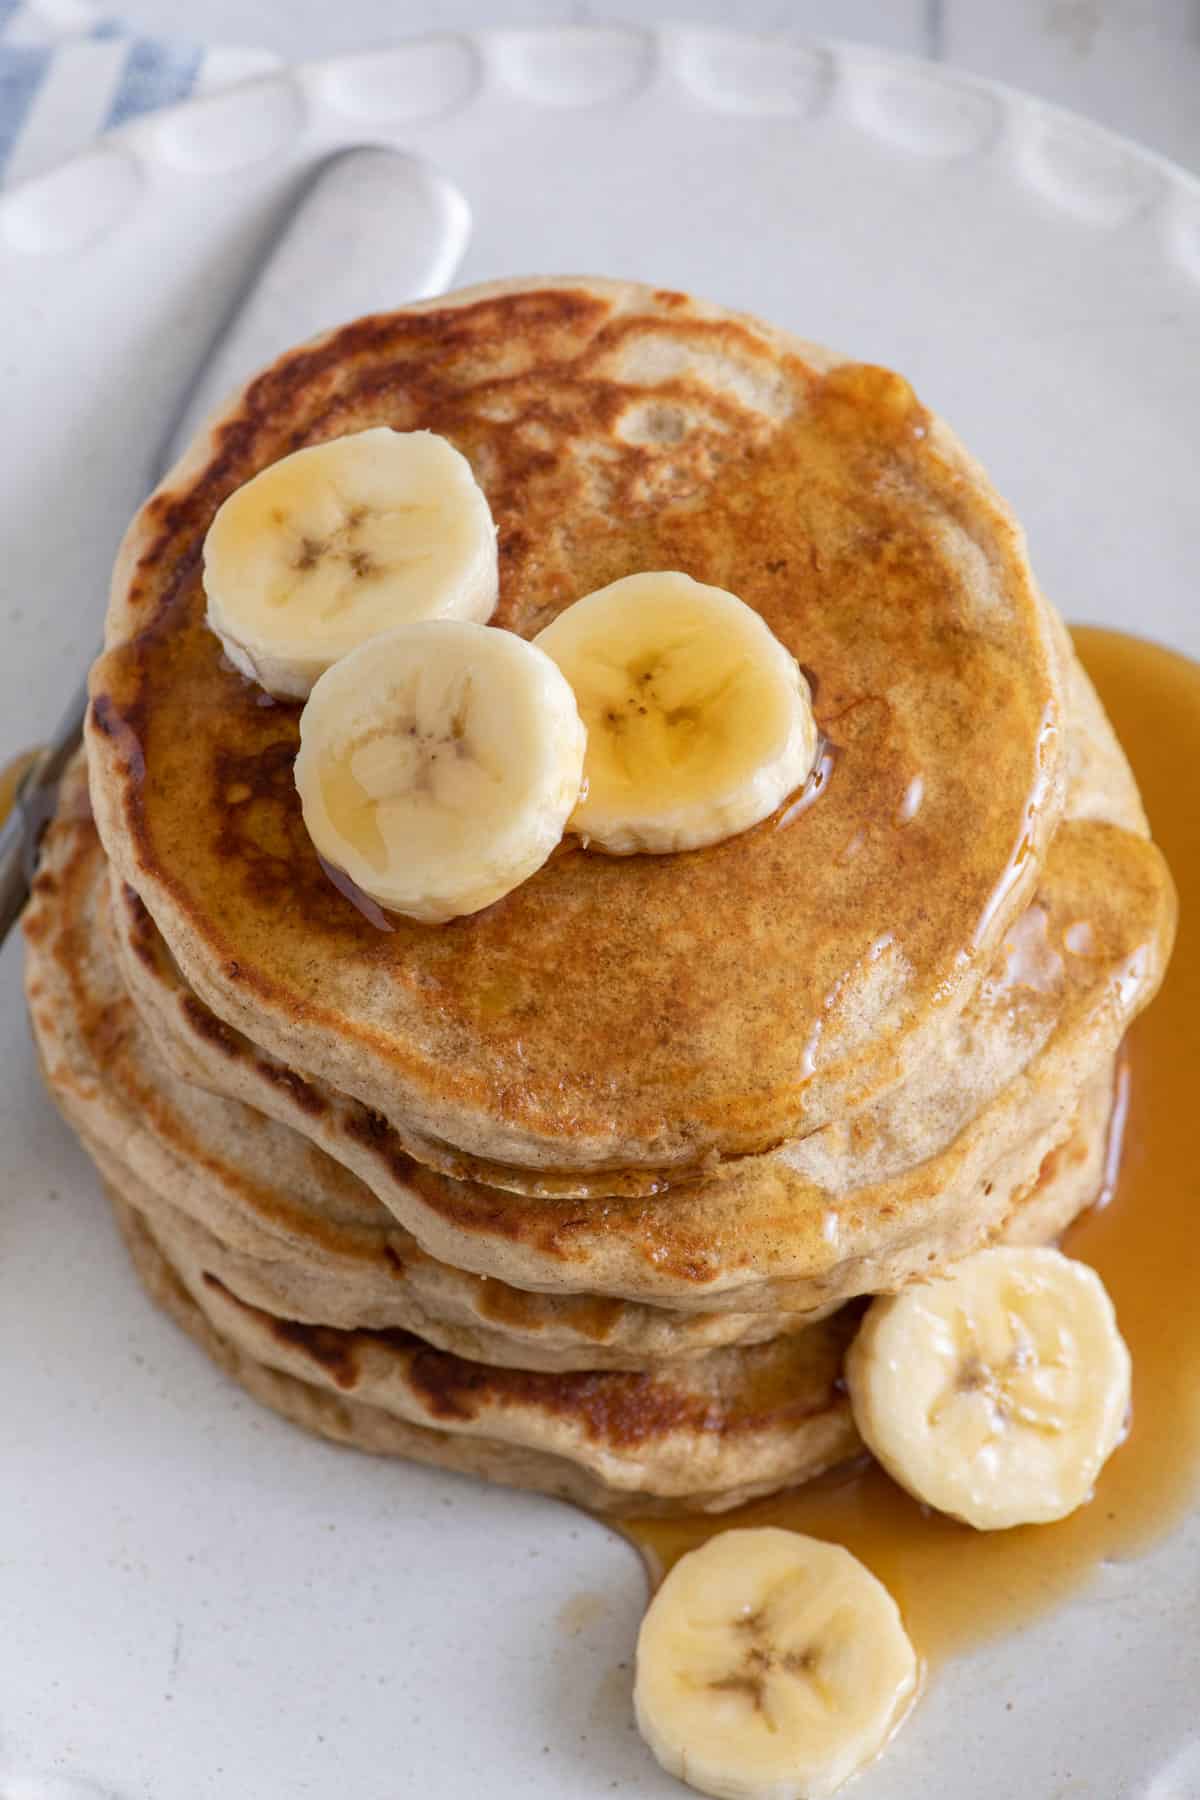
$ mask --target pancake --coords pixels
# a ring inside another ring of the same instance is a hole
[[[350,1323],[357,1294],[342,1287],[348,1267],[371,1268],[365,1244],[372,1227],[394,1243],[395,1224],[350,1172],[280,1124],[181,1082],[158,1064],[136,1010],[121,988],[104,924],[110,890],[77,766],[67,779],[29,915],[28,991],[48,1083],[107,1180],[136,1266],[149,1289],[216,1359],[264,1402],[329,1437],[577,1500],[600,1511],[719,1509],[806,1480],[859,1449],[840,1380],[842,1355],[858,1321],[856,1305],[762,1343],[744,1343],[668,1361],[655,1353],[647,1370],[507,1365],[442,1349],[404,1325]],[[1111,1070],[1083,1088],[1067,1140],[1043,1159],[1035,1181],[1010,1207],[1001,1228],[1015,1242],[1052,1237],[1098,1189],[1109,1107]],[[401,1320],[407,1320],[407,1271],[392,1264],[388,1276]],[[335,1326],[321,1316],[332,1282],[348,1322]],[[233,1245],[196,1221],[215,1210]],[[560,1299],[512,1295],[524,1303],[563,1307]],[[358,1235],[355,1205],[367,1211],[368,1231]],[[134,1167],[155,1172],[163,1186],[153,1188]],[[435,1278],[454,1284],[458,1272],[440,1269]],[[313,1317],[291,1304],[300,1290]]]
[[[435,1264],[450,1291],[445,1311],[438,1311],[428,1292],[435,1284],[398,1280],[392,1266],[390,1287],[364,1279],[372,1270],[364,1258],[354,1270],[339,1271],[328,1253],[278,1243],[265,1255],[230,1246],[198,1221],[203,1207],[177,1205],[179,1193],[193,1188],[184,1170],[164,1164],[159,1171],[166,1185],[156,1189],[138,1182],[138,1207],[177,1264],[188,1260],[218,1278],[235,1299],[295,1322],[346,1329],[401,1330],[468,1359],[513,1367],[555,1371],[654,1368],[731,1344],[750,1345],[816,1324],[808,1315],[739,1314],[631,1316],[652,1311],[613,1301],[593,1301],[590,1345],[583,1337],[585,1300],[531,1294],[487,1283],[474,1316],[455,1291],[457,1272]],[[1113,1069],[1108,1066],[1084,1089],[1069,1138],[1044,1158],[1033,1186],[1018,1197],[996,1234],[996,1242],[1043,1245],[1055,1241],[1080,1212],[1096,1199],[1103,1182],[1113,1090]],[[133,1178],[99,1140],[84,1131],[81,1140],[105,1181],[119,1190]],[[480,1325],[479,1313],[520,1328],[508,1336]]]
[[[178,1074],[287,1122],[357,1173],[431,1255],[524,1288],[604,1294],[685,1309],[819,1311],[862,1292],[886,1291],[986,1241],[1034,1179],[1045,1156],[1068,1136],[1081,1089],[1108,1068],[1124,1029],[1157,988],[1173,932],[1174,898],[1160,855],[1138,832],[1091,816],[1064,824],[1050,850],[1035,899],[1009,935],[975,1001],[953,1022],[937,1082],[924,1078],[896,1089],[880,1106],[768,1157],[744,1160],[717,1176],[650,1199],[589,1201],[530,1198],[436,1175],[411,1160],[384,1120],[325,1084],[303,1078],[215,1019],[188,988],[136,895],[118,882],[113,914],[125,977],[159,1048]],[[1112,809],[1134,820],[1140,811],[1122,761]],[[1092,811],[1097,803],[1090,759],[1082,757],[1081,801]]]
[[[222,1100],[182,1080],[163,1063],[119,980],[106,926],[108,895],[99,845],[83,802],[82,769],[76,764],[64,784],[62,815],[50,830],[38,889],[29,917],[29,991],[35,1031],[50,1090],[105,1176],[117,1179],[126,1171],[165,1204],[180,1232],[191,1226],[193,1244],[235,1294],[294,1319],[345,1327],[403,1328],[458,1354],[503,1365],[541,1369],[639,1368],[734,1343],[753,1343],[806,1325],[808,1315],[766,1312],[679,1313],[600,1296],[531,1293],[451,1267],[425,1253],[359,1179],[296,1132],[236,1101]],[[1086,1169],[1072,1167],[1045,1202],[1059,1221],[1045,1228],[1048,1237],[1093,1196]],[[1088,1145],[1102,1140],[1112,1078],[1105,1068],[1073,1129]]]
[[[1032,582],[1018,525],[946,426],[920,407],[904,382],[687,297],[623,283],[565,280],[501,284],[359,322],[281,359],[230,403],[134,521],[117,562],[103,656],[93,670],[87,738],[99,832],[119,875],[139,892],[190,986],[210,1010],[302,1076],[316,1076],[369,1108],[420,1163],[491,1184],[639,1195],[844,1121],[918,1068],[977,990],[996,948],[1030,897],[1066,799],[1062,658],[1050,612]],[[675,568],[740,594],[809,669],[832,770],[819,799],[701,853],[613,858],[568,845],[528,882],[483,913],[440,927],[373,928],[325,877],[304,829],[292,778],[298,709],[273,704],[231,670],[204,624],[199,551],[217,505],[256,471],[299,446],[379,424],[441,431],[470,459],[498,520],[502,586],[495,623],[530,636],[579,595],[637,569]]]
[[[145,1216],[110,1188],[110,1196],[138,1272],[155,1298],[257,1396],[317,1431],[370,1448],[457,1468],[476,1469],[492,1479],[574,1499],[596,1510],[641,1511],[646,1500],[663,1510],[720,1510],[810,1478],[861,1450],[840,1379],[842,1353],[858,1321],[849,1311],[803,1333],[754,1348],[720,1351],[661,1373],[554,1374],[497,1369],[431,1349],[409,1333],[341,1332],[296,1324],[235,1300],[219,1281],[189,1259],[176,1263]],[[262,1380],[254,1371],[289,1377],[308,1396],[306,1405],[288,1384]]]
[[[119,980],[106,928],[108,892],[98,840],[82,803],[82,773],[77,767],[64,785],[62,814],[51,828],[28,922],[30,1007],[50,1085],[73,1125],[230,1248],[269,1266],[275,1304],[326,1323],[406,1326],[444,1347],[495,1362],[531,1367],[628,1367],[773,1335],[866,1290],[881,1258],[829,1265],[838,1247],[823,1233],[826,1266],[796,1289],[777,1282],[761,1294],[743,1282],[744,1311],[723,1301],[705,1308],[691,1287],[678,1313],[589,1287],[581,1269],[569,1290],[539,1294],[495,1278],[494,1268],[469,1274],[423,1247],[350,1169],[262,1111],[206,1093],[165,1067]],[[1074,1132],[1080,1093],[1089,1078],[1106,1094],[1120,1008],[1107,1008],[1103,1021],[1107,1052],[1071,1086],[1053,1083],[1041,1120],[991,1165],[991,1191],[969,1220],[972,1244],[987,1240],[1036,1180],[1047,1156]],[[946,1209],[938,1179],[978,1154],[956,1142],[945,1156],[891,1184],[892,1197],[862,1211],[880,1214],[906,1195]],[[265,1100],[280,1121],[292,1107],[303,1124],[339,1116],[333,1104],[315,1109],[303,1083],[278,1069],[261,1076]],[[999,981],[992,996],[1009,1024],[1053,1021],[1056,988],[1011,992]],[[901,1218],[891,1264],[903,1280],[937,1265],[953,1247],[935,1237],[904,1237]],[[1064,958],[1036,961],[1050,939],[1049,917],[1035,906],[1033,943],[1019,941],[1019,975],[1061,974]],[[1092,1005],[1118,969],[1097,936],[1082,966],[1092,978],[1082,997]],[[749,1232],[760,1219],[778,1235],[779,1215],[739,1207],[724,1214],[727,1238],[741,1225],[743,1259],[755,1250]],[[187,992],[177,997],[201,1047],[223,1046],[231,1034],[203,1022],[203,1010]],[[658,1227],[662,1245],[689,1192],[683,1189],[640,1206],[667,1214]],[[523,1207],[539,1219],[552,1203],[477,1191],[476,1206]],[[1021,1125],[1036,1080],[1004,1103],[1005,1116]],[[719,1184],[707,1202],[713,1218],[733,1183]],[[703,1203],[697,1195],[688,1225],[693,1229]],[[829,1213],[828,1193],[809,1201]],[[1126,983],[1134,1003],[1142,982]],[[648,1264],[661,1277],[665,1258]]]
[[[840,1378],[842,1358],[861,1311],[854,1305],[793,1337],[758,1346],[729,1349],[650,1373],[538,1373],[499,1369],[434,1350],[409,1332],[334,1330],[278,1314],[237,1292],[221,1247],[123,1171],[115,1159],[102,1158],[110,1195],[137,1270],[153,1296],[256,1398],[309,1429],[365,1449],[432,1463],[577,1501],[599,1512],[718,1510],[811,1478],[860,1449]],[[1036,1189],[1007,1228],[1008,1241],[1046,1242],[1078,1209],[1081,1189],[1096,1194],[1105,1150],[1108,1095],[1102,1086],[1088,1096],[1079,1132],[1045,1167]]]
[[[25,925],[29,941],[27,989],[44,1076],[56,1102],[106,1177],[135,1179],[148,1191],[162,1196],[243,1271],[237,1289],[295,1317],[336,1325],[407,1329],[461,1355],[527,1368],[633,1368],[800,1328],[804,1320],[768,1314],[681,1314],[591,1295],[527,1293],[429,1257],[358,1177],[293,1130],[236,1101],[221,1099],[182,1080],[165,1064],[121,983],[107,926],[108,890],[99,843],[85,806],[85,771],[77,763],[65,777],[60,816],[48,833],[42,867]]]
[[[1073,1222],[1091,1206],[1108,1202],[1107,1186],[1114,1172],[1113,1157],[1121,1148],[1112,1138],[1114,1119],[1119,1126],[1121,1116],[1113,1114],[1118,1083],[1126,1078],[1120,1054],[1083,1091],[1072,1134],[1044,1158],[1033,1188],[1024,1190],[988,1241],[1013,1246],[1043,1246],[1057,1243]]]

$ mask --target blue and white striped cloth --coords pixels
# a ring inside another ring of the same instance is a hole
[[[278,59],[268,52],[136,36],[90,0],[0,0],[0,184],[5,185],[36,175],[91,142],[98,134],[138,114],[251,77],[277,65]]]

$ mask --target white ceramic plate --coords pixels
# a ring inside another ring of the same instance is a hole
[[[707,32],[584,31],[441,39],[309,67],[148,120],[0,204],[0,391],[2,395],[0,752],[44,734],[97,636],[110,558],[176,394],[283,191],[319,149],[364,138],[402,143],[431,157],[463,186],[476,217],[462,278],[583,269],[688,287],[906,373],[985,461],[1028,525],[1036,569],[1063,611],[1200,649],[1197,423],[1200,419],[1200,186],[1169,165],[1076,119],[950,72],[843,47],[799,47]],[[641,1568],[624,1542],[565,1507],[331,1449],[278,1422],[236,1391],[141,1297],[117,1245],[89,1168],[41,1094],[22,1014],[16,945],[0,961],[0,1795],[5,1800],[167,1800],[510,1795],[537,1800],[679,1793],[642,1750],[631,1725],[629,1660],[645,1596]],[[1180,1800],[1200,1794],[1200,1520],[1144,1560],[1103,1570],[1073,1605],[941,1673],[908,1728],[856,1796]]]

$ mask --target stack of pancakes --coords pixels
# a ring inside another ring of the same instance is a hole
[[[332,1438],[624,1511],[723,1506],[806,1479],[859,1449],[839,1370],[864,1302],[990,1242],[1050,1242],[1101,1189],[1120,1038],[1159,983],[1173,932],[1174,895],[1119,747],[1058,620],[1032,583],[1020,531],[976,464],[901,381],[680,295],[612,282],[503,283],[352,325],[281,359],[232,401],[134,521],[119,557],[81,763],[66,783],[27,917],[29,1002],[48,1085],[101,1172],[137,1268],[150,1291],[251,1393]],[[568,840],[537,875],[486,911],[437,928],[364,914],[317,862],[292,783],[299,709],[274,702],[230,668],[204,621],[200,548],[219,503],[258,470],[301,446],[381,424],[442,432],[470,459],[498,522],[502,596],[493,622],[530,637],[576,597],[639,569],[676,569],[732,591],[760,612],[809,674],[824,752],[805,792],[755,829],[699,853],[617,858]]]

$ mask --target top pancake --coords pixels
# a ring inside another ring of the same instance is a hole
[[[566,280],[505,284],[356,323],[280,360],[232,402],[132,523],[115,572],[105,652],[93,672],[87,737],[97,821],[110,858],[143,898],[189,981],[217,1013],[292,1066],[322,1077],[384,1115],[419,1159],[460,1172],[553,1179],[582,1192],[641,1191],[810,1131],[879,1094],[920,1058],[975,989],[1003,932],[1025,903],[1063,806],[1062,659],[1013,518],[945,427],[920,407],[905,383],[688,298],[627,284]],[[568,845],[526,884],[483,913],[435,929],[404,921],[376,930],[326,878],[305,832],[292,778],[299,709],[273,703],[231,670],[204,624],[199,560],[205,531],[224,496],[272,461],[300,446],[380,424],[440,431],[470,458],[498,520],[502,591],[495,623],[531,636],[580,594],[639,569],[672,568],[731,590],[757,609],[810,673],[818,721],[833,750],[823,792],[702,853],[615,859]]]

